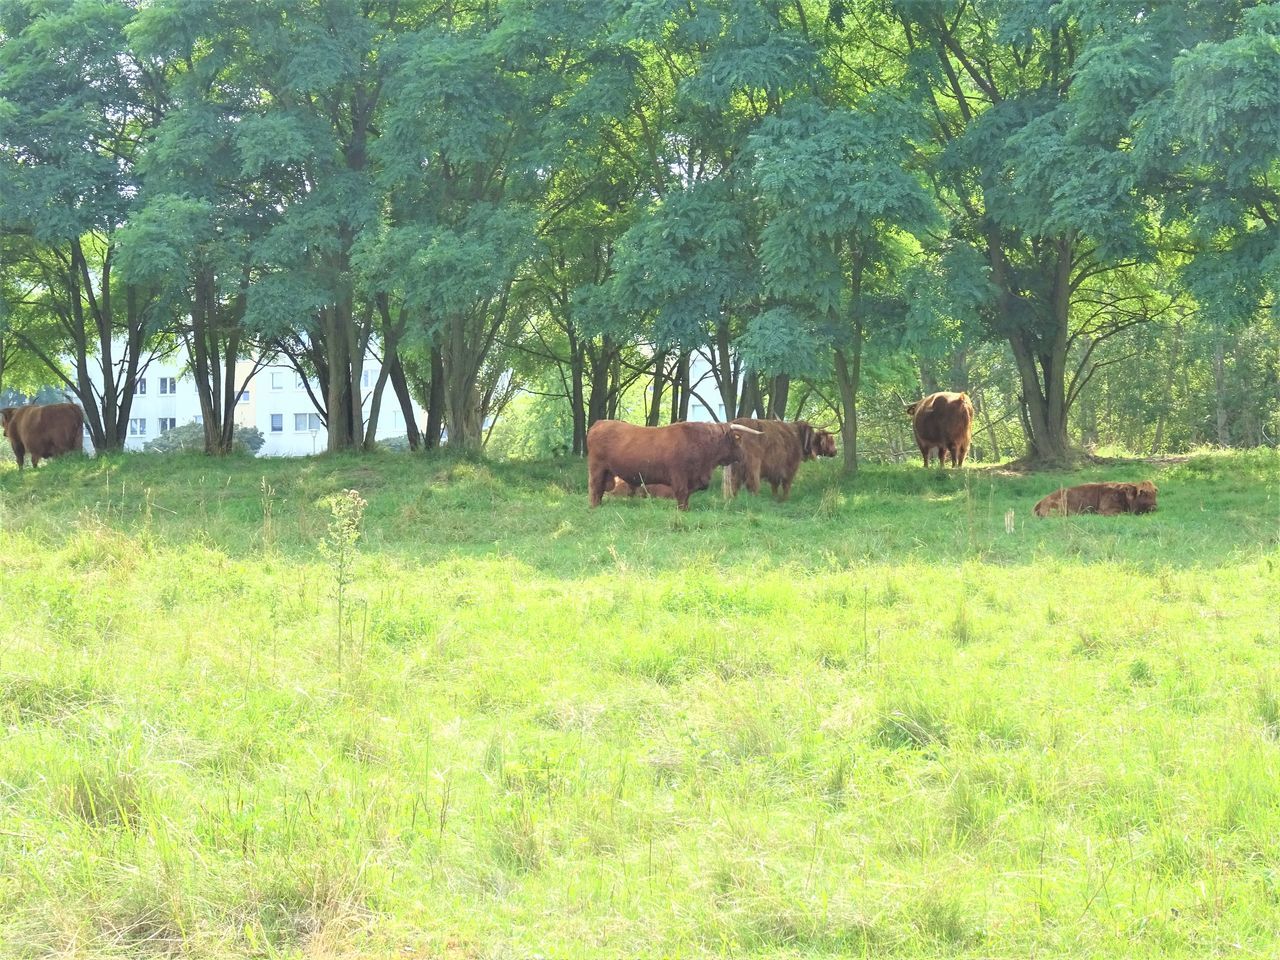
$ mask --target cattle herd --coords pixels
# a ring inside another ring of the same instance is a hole
[[[715,467],[723,467],[723,493],[735,498],[744,484],[753,495],[759,492],[761,479],[769,483],[776,499],[787,500],[800,464],[818,457],[834,457],[838,453],[834,435],[807,422],[739,418],[725,424],[682,422],[660,427],[643,427],[616,420],[601,420],[592,425],[587,436],[589,506],[597,507],[605,495],[620,497],[658,497],[674,499],[680,509],[687,510],[690,493],[708,489]],[[73,403],[0,408],[0,424],[21,470],[28,455],[34,469],[40,460],[83,449],[83,411]],[[926,468],[936,450],[940,468],[949,456],[952,467],[962,467],[970,445],[973,408],[965,392],[937,392],[905,407]],[[1054,491],[1034,505],[1033,515],[1146,513],[1156,509],[1157,488],[1149,480],[1138,483],[1090,483]]]
[[[837,456],[834,434],[805,422],[738,418],[726,424],[678,423],[663,427],[641,427],[620,421],[600,420],[587,431],[589,506],[598,507],[603,496],[675,498],[680,509],[687,509],[690,493],[707,489],[715,466],[723,466],[723,491],[726,498],[736,497],[744,484],[751,493],[759,493],[761,479],[769,483],[776,499],[787,500],[800,463],[819,457]],[[936,450],[940,468],[949,459],[953,467],[962,467],[970,446],[974,409],[966,393],[943,391],[905,406],[926,468]],[[1146,513],[1156,509],[1157,488],[1149,480],[1141,483],[1094,483],[1060,489],[1042,499],[1033,509],[1033,515]]]

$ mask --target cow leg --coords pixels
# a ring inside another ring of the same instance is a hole
[[[12,441],[11,446],[16,459],[19,470],[22,470],[24,466],[25,448],[19,441]]]
[[[946,450],[945,446],[939,446],[937,449],[940,469],[945,468],[946,462]]]
[[[598,507],[601,502],[603,494],[612,478],[611,472],[606,468],[600,468],[589,473],[589,506],[593,508]]]
[[[689,510],[689,500],[690,492],[688,484],[684,482],[676,482],[671,485],[673,495],[677,502],[678,509],[685,511]]]
[[[932,447],[922,446],[920,448],[923,458],[925,468],[928,468],[930,464],[930,455]]]
[[[781,497],[779,498],[782,503],[788,500],[792,483],[792,480],[786,478],[781,485]],[[777,490],[775,486],[775,494],[776,496]]]
[[[962,467],[968,452],[968,445],[963,443],[958,446],[959,463],[956,465]]]
[[[758,495],[760,488],[760,462],[755,462],[748,467],[746,480],[748,489],[753,495]]]

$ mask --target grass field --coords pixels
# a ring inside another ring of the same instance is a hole
[[[805,467],[789,504],[697,494],[683,516],[667,501],[615,501],[589,513],[581,462],[510,465],[390,455],[286,461],[135,456],[55,461],[35,472],[0,471],[0,956],[511,957],[1274,957],[1280,954],[1280,631],[1277,610],[1280,459],[1265,453],[1200,455],[1172,464],[1121,463],[1068,474],[1020,475],[985,468],[934,474],[916,466],[874,467],[842,480],[833,463]],[[1160,512],[1146,517],[1033,519],[1031,504],[1062,481],[1153,478],[1160,486]],[[368,502],[359,521],[338,493],[349,488]]]

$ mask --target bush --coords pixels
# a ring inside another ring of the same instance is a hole
[[[379,440],[375,443],[377,447],[397,452],[406,452],[410,449],[407,435],[401,435],[393,437]]]
[[[155,453],[191,452],[201,452],[205,449],[204,426],[193,421],[168,431],[145,444],[144,451]],[[237,426],[234,431],[233,452],[255,455],[265,442],[265,437],[258,428]]]

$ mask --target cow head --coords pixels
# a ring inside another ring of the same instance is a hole
[[[7,407],[0,409],[0,428],[8,439],[10,426],[19,408],[15,407]]]
[[[815,431],[813,446],[814,456],[830,458],[837,456],[837,447],[834,434],[832,432],[824,430]]]
[[[763,435],[763,431],[751,428],[741,424],[729,423],[723,425],[719,447],[717,451],[717,464],[724,466],[741,463],[744,458],[741,439],[743,434]]]
[[[1125,500],[1129,512],[1139,514],[1150,512],[1156,510],[1157,488],[1151,481],[1144,481],[1137,484],[1125,484]]]
[[[917,401],[909,404],[904,405],[906,415],[909,417],[913,417],[921,401]]]
[[[816,432],[812,426],[807,422],[803,421],[799,421],[794,425],[798,431],[801,447],[803,460],[811,460],[815,455],[815,449],[814,447]]]

